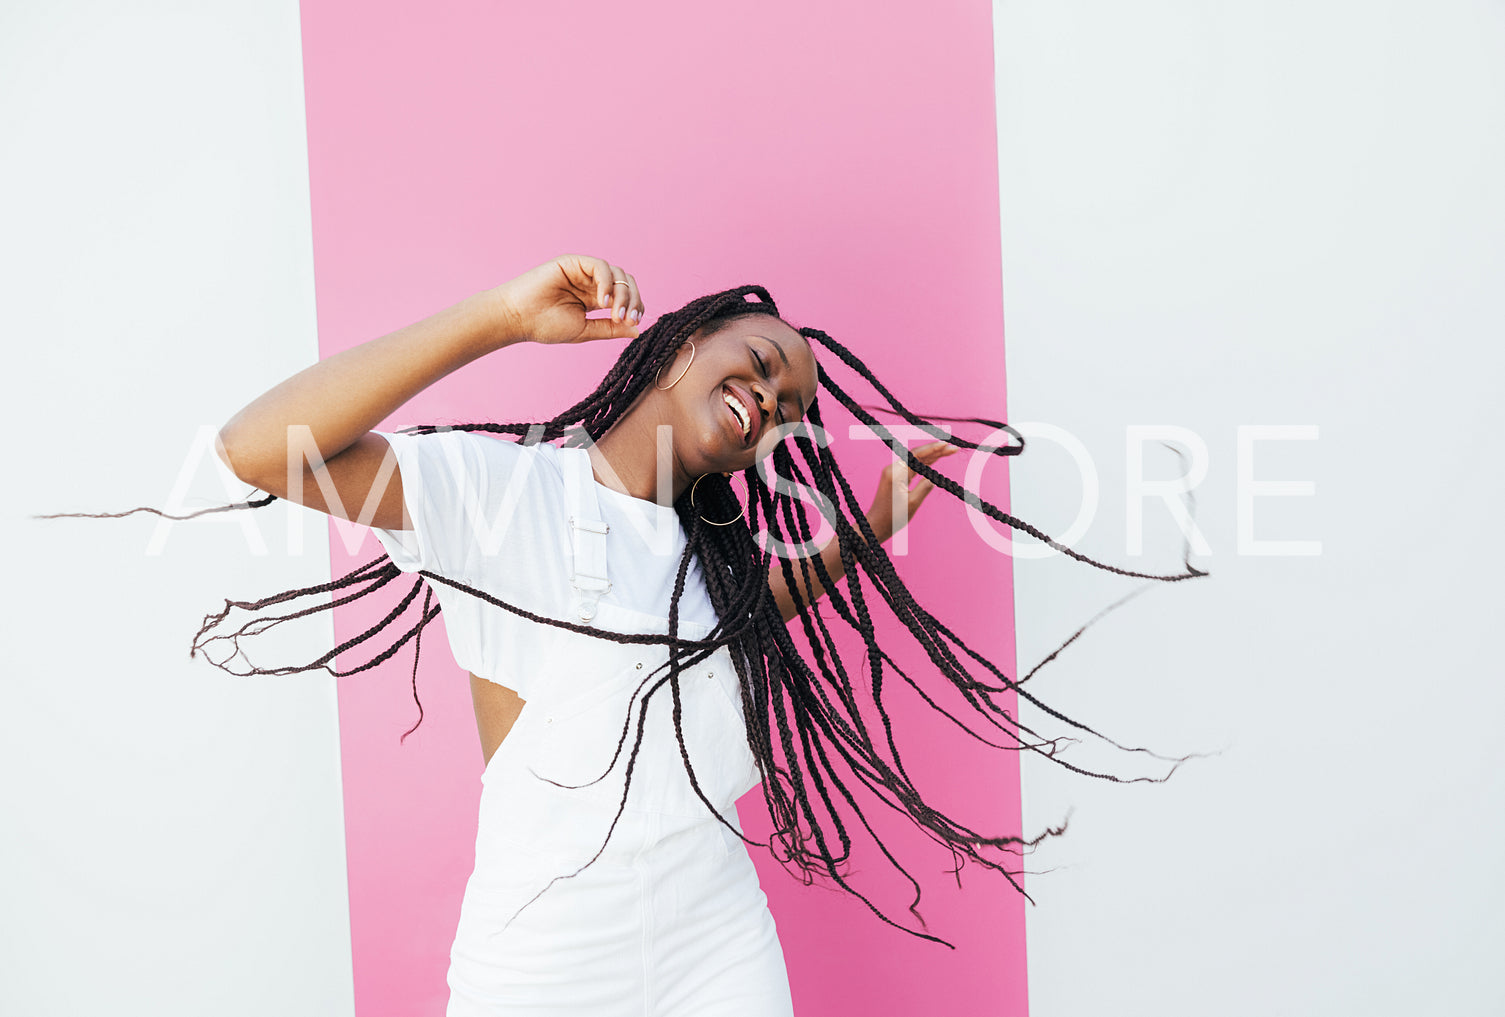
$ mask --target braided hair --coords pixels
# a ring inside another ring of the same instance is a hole
[[[1125,778],[1079,767],[1058,756],[1063,738],[1044,738],[1019,721],[998,700],[1011,692],[1067,727],[1135,752],[1044,703],[976,651],[914,599],[873,531],[859,502],[829,449],[800,424],[770,455],[776,475],[818,493],[830,514],[847,583],[843,593],[818,555],[780,557],[767,550],[789,535],[795,546],[810,546],[813,533],[805,501],[767,484],[758,466],[745,470],[746,520],[710,526],[701,515],[730,520],[744,510],[728,477],[712,472],[673,505],[687,537],[669,606],[667,635],[618,633],[543,616],[432,572],[420,571],[396,605],[371,627],[305,664],[232,670],[243,640],[280,624],[350,603],[398,580],[402,573],[385,554],[330,582],[251,601],[226,600],[223,609],[207,616],[192,642],[191,656],[226,641],[234,651],[216,666],[237,675],[281,675],[320,669],[341,678],[373,669],[414,643],[412,685],[420,717],[403,739],[423,721],[416,680],[423,631],[439,613],[432,583],[448,585],[529,620],[616,642],[665,645],[669,660],[643,680],[621,803],[606,840],[624,811],[651,697],[668,686],[676,736],[691,786],[716,819],[750,844],[764,848],[806,884],[827,877],[886,923],[923,939],[952,947],[945,939],[898,924],[849,882],[842,870],[853,841],[836,799],[841,800],[915,892],[909,910],[924,929],[919,885],[869,825],[847,782],[853,777],[951,853],[959,868],[968,860],[1000,873],[1028,899],[1008,859],[1065,830],[1065,822],[1032,838],[979,832],[925,802],[903,765],[882,695],[885,675],[895,675],[968,736],[994,748],[1033,752],[1077,774],[1118,782],[1164,780],[1191,755],[1179,757],[1165,776]],[[573,447],[597,440],[615,424],[688,340],[709,337],[744,317],[779,314],[766,289],[750,284],[701,297],[661,317],[627,345],[596,390],[547,422],[418,425],[402,431],[419,435],[454,430],[489,433],[525,444],[561,440]],[[741,689],[748,745],[757,763],[774,832],[767,843],[753,841],[726,821],[703,793],[683,739],[680,676],[723,646],[729,647]],[[817,362],[818,385],[899,454],[910,470],[992,519],[1030,535],[1069,557],[1122,576],[1172,582],[1207,575],[1187,562],[1183,573],[1158,575],[1117,568],[1079,553],[958,484],[916,457],[874,415],[891,415],[962,449],[1000,457],[1022,453],[1023,437],[1005,423],[977,418],[925,417],[906,408],[853,352],[818,328],[794,329],[855,372],[883,401],[882,406],[859,403]],[[874,601],[882,601],[923,648],[935,672],[961,696],[988,737],[936,701],[883,647],[873,618]],[[857,689],[824,613],[813,609],[817,589],[824,591],[834,615],[863,639],[871,696],[884,730],[877,739],[858,707]],[[719,623],[701,640],[679,636],[679,608],[692,556],[697,558]],[[780,612],[768,580],[775,559],[793,600],[809,659]],[[935,425],[939,419],[977,423],[1015,440],[1002,446],[972,442]],[[337,655],[375,648],[369,659],[340,671],[331,665]],[[627,716],[609,771],[622,755],[634,722]],[[274,499],[268,496],[203,511],[263,507]],[[805,411],[805,424],[822,426],[819,395]],[[228,632],[228,616],[237,608],[256,616]],[[318,598],[313,607],[273,611],[303,598]],[[1085,625],[1043,661],[1041,667],[1080,635]],[[422,594],[416,620],[403,617]],[[772,538],[760,547],[760,527]]]

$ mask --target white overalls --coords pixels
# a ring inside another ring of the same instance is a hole
[[[468,882],[451,956],[449,1017],[542,1017],[790,1017],[792,1009],[783,954],[746,845],[712,816],[689,784],[673,727],[671,690],[665,683],[650,704],[626,806],[601,855],[578,875],[565,879],[600,849],[619,806],[642,694],[633,694],[645,677],[667,659],[667,647],[620,643],[539,625],[559,695],[532,697],[484,770],[474,873]],[[740,829],[734,801],[760,781],[746,737],[738,683],[727,648],[680,676],[685,743],[698,783],[728,822]],[[604,541],[630,537],[608,533],[600,515],[589,457],[583,449],[560,449],[569,508],[573,575],[558,578],[571,586],[575,621],[618,632],[668,634],[668,621],[598,599],[609,588]],[[592,781],[608,769],[631,704],[633,721],[612,772],[586,788],[555,787],[543,778],[571,785]],[[708,627],[685,621],[681,636],[702,639]]]

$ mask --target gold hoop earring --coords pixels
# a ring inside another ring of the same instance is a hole
[[[738,516],[730,520],[723,522],[718,522],[706,519],[703,515],[697,514],[702,521],[710,525],[719,526],[725,526],[734,524],[745,517],[746,510],[744,505]],[[703,474],[693,483],[690,492],[690,503],[692,510],[695,510],[695,489],[700,481],[704,478],[705,474]]]
[[[663,386],[658,383],[663,370],[662,366],[658,371],[655,378],[655,388],[659,390],[667,390],[675,385],[687,372],[693,362],[696,349],[693,342],[687,340],[692,350],[690,358],[681,374],[677,377],[667,386]]]

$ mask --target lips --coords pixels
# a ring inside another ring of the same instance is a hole
[[[734,431],[743,447],[747,448],[754,444],[758,434],[761,415],[753,398],[746,390],[727,383],[722,390],[722,401],[731,420]],[[724,396],[728,394],[741,405],[748,416],[748,429],[746,437],[743,436],[742,421],[731,407],[726,404]]]

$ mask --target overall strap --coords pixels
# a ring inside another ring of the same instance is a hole
[[[594,617],[599,599],[612,587],[607,575],[607,559],[606,536],[610,528],[601,518],[589,454],[585,448],[560,448],[563,471],[573,556],[573,571],[570,584],[574,592],[572,610],[583,621],[589,624]]]

